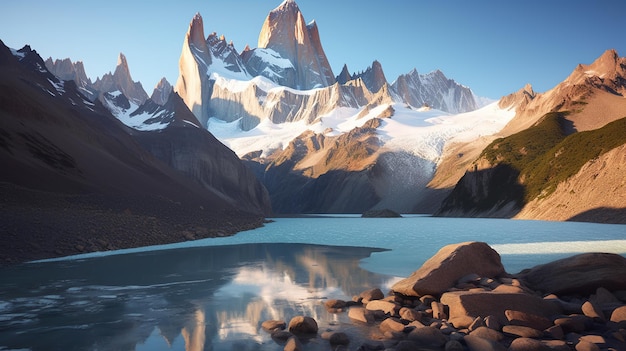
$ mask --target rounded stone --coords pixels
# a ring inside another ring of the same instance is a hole
[[[318,326],[317,322],[313,318],[306,316],[294,316],[289,323],[289,331],[295,334],[316,334],[318,331]]]

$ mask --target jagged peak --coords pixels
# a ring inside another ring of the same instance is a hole
[[[198,11],[191,20],[187,34],[187,38],[188,42],[194,44],[196,47],[201,48],[206,45],[205,41],[203,19]]]
[[[121,66],[127,70],[128,70],[128,65],[126,57],[121,51],[118,56],[117,65],[118,67]]]
[[[299,10],[299,8],[297,4],[294,0],[284,0],[279,6],[271,12],[284,10],[286,9],[290,9],[294,8]]]

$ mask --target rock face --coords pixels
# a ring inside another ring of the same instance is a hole
[[[285,0],[280,6],[270,12],[264,23],[259,36],[258,47],[264,49],[270,49],[278,53],[281,57],[290,61],[294,67],[284,78],[277,81],[281,85],[293,88],[305,90],[313,88],[330,86],[336,82],[329,63],[322,48],[317,25],[314,21],[307,25],[297,4],[292,0]]]
[[[626,290],[626,280],[622,278],[626,277],[626,258],[616,254],[598,253],[586,253],[559,260],[532,268],[519,274],[519,278],[523,280],[532,288],[546,293],[564,294],[571,293],[592,293],[600,286],[611,290]]]
[[[205,128],[209,117],[206,104],[209,100],[211,90],[207,70],[212,61],[205,39],[203,21],[200,14],[196,14],[191,21],[185,37],[179,62],[179,76],[174,89],[183,99],[188,107]]]
[[[353,75],[351,79],[362,79],[367,88],[372,92],[378,92],[383,86],[387,84],[387,81],[381,65],[379,61],[374,61],[371,66],[367,68],[364,72]],[[342,74],[346,75],[342,70]],[[348,68],[344,66],[347,69]]]
[[[421,76],[415,69],[407,74],[399,76],[391,86],[394,92],[398,94],[405,102],[415,107],[420,107],[426,105],[436,109],[452,113],[458,113],[476,110],[478,105],[472,91],[467,87],[463,86],[448,78],[439,70]]]
[[[128,64],[128,63],[124,54],[120,52],[116,68],[113,74],[109,73],[105,74],[102,78],[98,78],[93,85],[94,88],[101,93],[119,91],[123,93],[130,101],[137,105],[141,105],[148,99],[148,95],[143,88],[140,82],[133,82]]]
[[[150,99],[159,105],[164,105],[168,102],[169,97],[173,90],[173,88],[166,78],[162,78],[157,84],[154,89]]]
[[[495,277],[505,273],[499,254],[485,243],[479,242],[467,242],[446,246],[440,250],[421,267],[407,278],[396,283],[391,289],[395,292],[408,296],[439,295],[451,288],[461,278],[470,274],[477,274],[484,277]]]

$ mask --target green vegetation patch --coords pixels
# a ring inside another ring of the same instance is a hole
[[[523,169],[522,176],[527,192],[527,199],[532,199],[539,196],[543,197],[552,193],[560,182],[564,181],[576,174],[584,164],[599,157],[609,151],[626,143],[626,117],[612,122],[596,130],[581,132],[570,135],[545,153],[532,161]]]
[[[626,118],[614,121],[599,129],[590,131],[576,133],[567,135],[569,121],[565,119],[567,112],[555,112],[547,114],[532,127],[508,137],[495,140],[480,155],[494,165],[505,164],[520,172],[519,181],[525,188],[524,200],[527,202],[539,197],[549,196],[556,188],[559,183],[564,181],[577,173],[584,164],[619,146],[626,144]]]

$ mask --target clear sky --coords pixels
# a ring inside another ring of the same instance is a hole
[[[375,60],[381,62],[389,83],[414,68],[424,74],[439,68],[450,78],[470,87],[480,96],[495,98],[514,92],[530,82],[537,92],[548,90],[568,76],[578,63],[590,63],[607,49],[615,48],[621,56],[626,56],[626,0],[529,0],[525,1],[411,0],[366,1],[360,0],[296,0],[307,22],[315,20],[318,25],[323,46],[336,76],[345,62],[351,72],[364,70]],[[258,35],[267,13],[280,4],[282,0],[187,0],[165,1],[114,0],[102,1],[68,0],[21,0],[1,2],[0,7],[0,38],[7,46],[17,49],[28,43],[44,58],[69,58],[82,61],[91,80],[115,69],[118,53],[123,52],[127,57],[133,79],[140,80],[149,95],[161,76],[175,84],[178,74],[178,62],[184,37],[190,21],[197,11],[203,16],[206,36],[212,32],[225,35],[240,52],[248,44],[253,48],[257,46]]]

